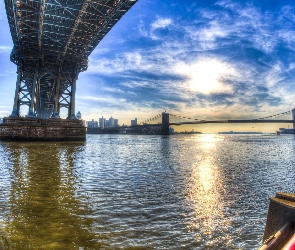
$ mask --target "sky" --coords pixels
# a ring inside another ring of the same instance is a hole
[[[217,1],[209,0],[140,0],[130,9],[97,46],[90,56],[88,70],[80,74],[77,82],[76,101],[76,111],[80,111],[84,120],[98,120],[100,116],[119,118],[119,124],[130,124],[130,120],[136,118],[143,121],[164,111],[177,115],[199,119],[211,120],[218,119],[251,119],[265,117],[290,110],[294,107],[295,83],[295,2],[287,0],[260,0],[246,1],[224,0]],[[15,90],[16,74],[16,66],[9,59],[12,43],[3,1],[0,1],[0,23],[1,27],[0,48],[0,118],[11,114]],[[233,125],[221,128],[228,130],[250,129],[269,130],[273,133],[280,125],[248,125]],[[216,131],[221,129],[215,125],[195,127],[194,130]]]

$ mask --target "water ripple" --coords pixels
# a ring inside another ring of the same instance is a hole
[[[10,238],[11,249],[254,249],[260,246],[266,219],[269,197],[274,195],[277,191],[294,192],[295,140],[293,136],[256,136],[203,135],[147,136],[121,135],[88,135],[86,143],[28,143],[0,142],[1,170],[0,192],[1,226]]]

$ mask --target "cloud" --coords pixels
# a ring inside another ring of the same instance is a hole
[[[139,27],[138,27],[140,34],[151,39],[152,40],[161,40],[163,36],[167,35],[167,29],[172,26],[173,22],[172,19],[168,18],[158,17],[155,21],[151,23],[149,27],[146,27],[141,23]]]
[[[151,24],[152,31],[153,30],[158,29],[162,29],[168,27],[171,23],[172,25],[172,20],[168,18],[159,18]]]
[[[1,46],[0,44],[0,53],[10,53],[12,49],[11,47],[7,46]]]
[[[199,18],[195,21],[194,25],[187,29],[191,29],[191,34],[194,39],[199,42],[204,50],[209,49],[214,49],[223,45],[229,45],[230,43],[239,44],[247,42],[248,45],[268,53],[273,52],[279,42],[276,35],[270,24],[278,24],[277,18],[276,14],[264,13],[248,2],[242,3],[231,1],[219,1],[214,5],[219,8],[198,9]]]
[[[153,83],[146,81],[139,81],[131,80],[133,81],[124,82],[120,83],[120,85],[126,87],[130,89],[147,88],[152,88],[156,89],[158,87],[152,82]]]

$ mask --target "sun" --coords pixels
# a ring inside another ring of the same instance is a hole
[[[203,59],[192,65],[182,65],[178,67],[177,71],[185,75],[187,80],[186,83],[189,89],[195,92],[199,92],[205,94],[225,92],[231,92],[232,88],[224,83],[224,79],[228,78],[230,76],[234,75],[235,71],[234,68],[227,64],[214,59]]]

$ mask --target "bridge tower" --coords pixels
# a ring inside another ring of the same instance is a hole
[[[292,114],[292,120],[295,120],[295,109],[293,109],[291,110]],[[293,129],[295,129],[295,123],[293,123]]]
[[[20,117],[20,106],[27,106],[28,110],[27,117],[47,118],[60,118],[60,109],[65,107],[68,111],[68,118],[75,118],[75,104],[76,84],[79,73],[86,70],[88,66],[88,57],[97,45],[109,31],[130,8],[135,4],[137,0],[65,0],[61,1],[51,0],[4,0],[9,24],[14,45],[10,58],[12,62],[17,65],[17,76],[15,93],[11,117]]]
[[[162,112],[162,119],[161,134],[164,135],[169,135],[169,112],[168,114],[165,110],[165,112]]]

